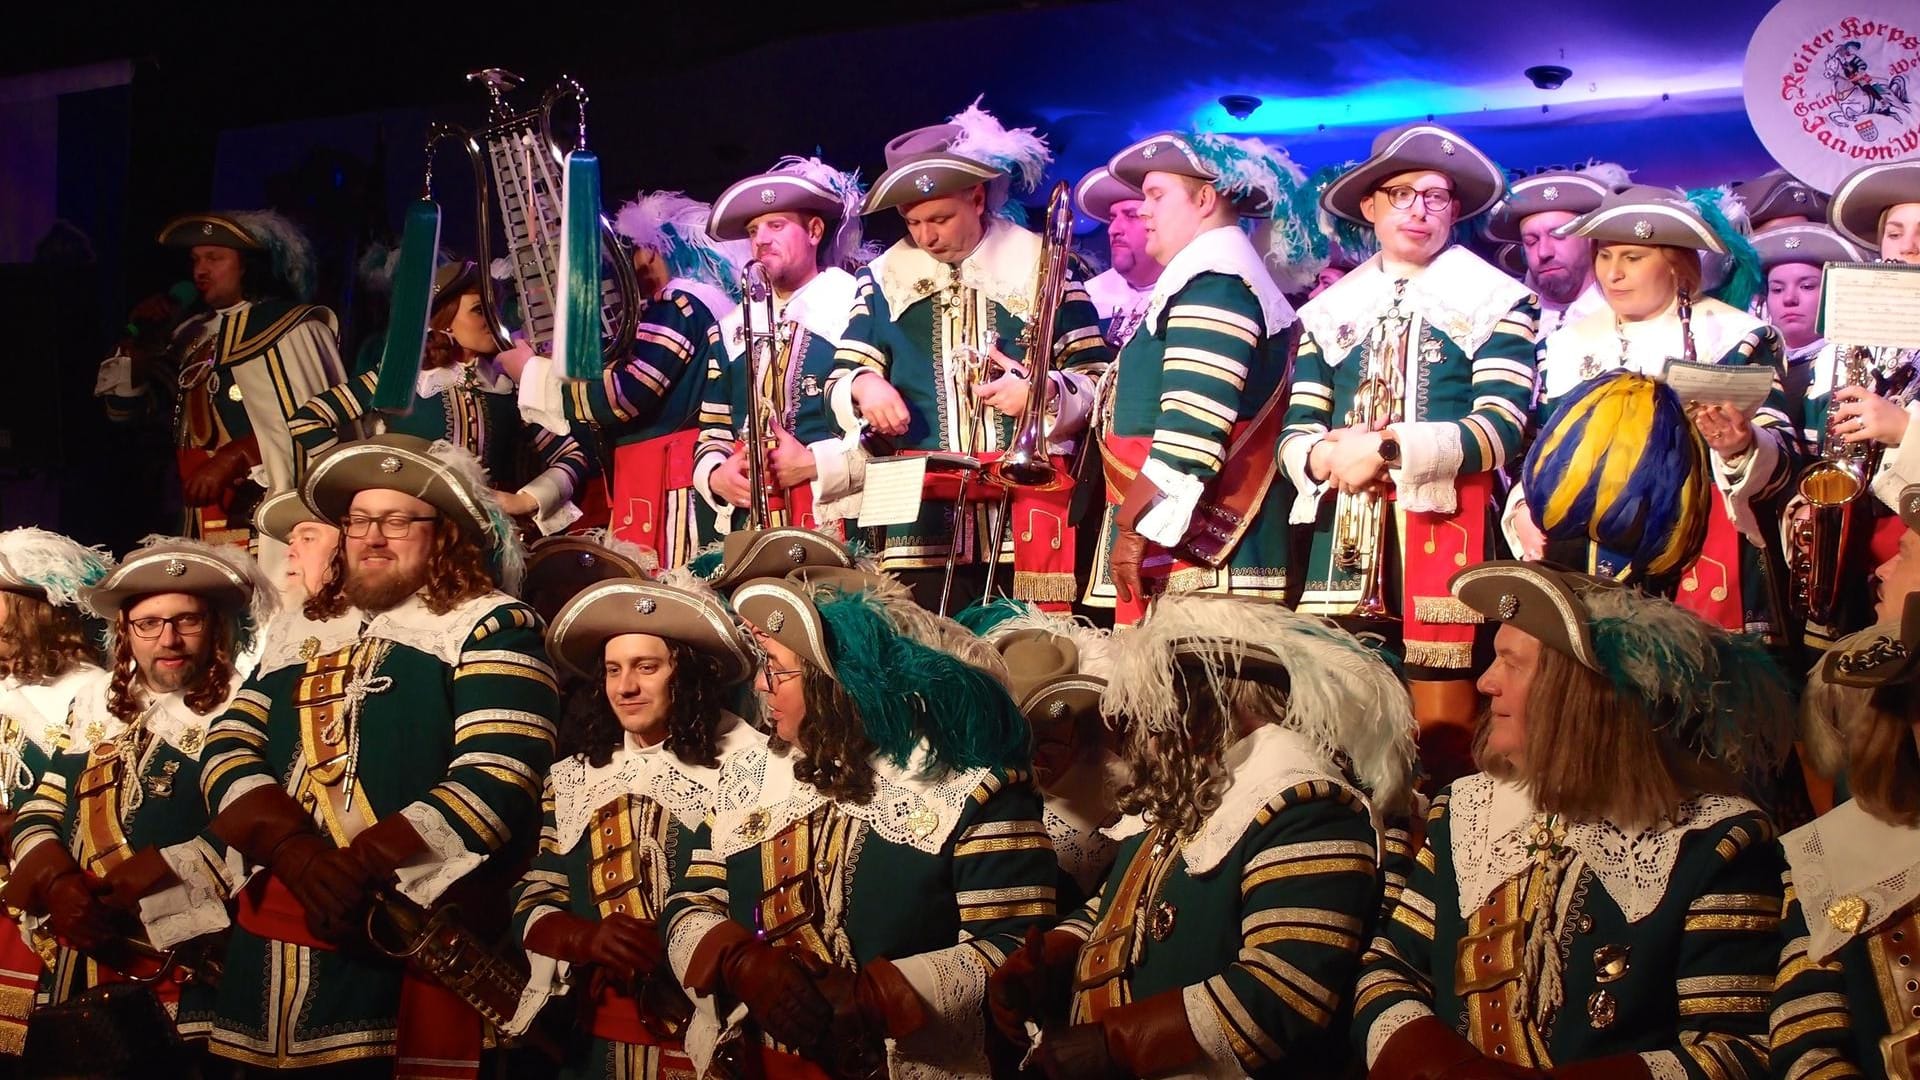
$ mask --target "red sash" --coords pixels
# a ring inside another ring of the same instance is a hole
[[[687,495],[692,491],[694,454],[699,440],[699,429],[690,429],[614,448],[611,530],[615,537],[655,551],[663,571],[690,559],[697,534],[692,521],[688,520],[689,502]]]
[[[1701,554],[1682,576],[1675,602],[1711,623],[1734,632],[1744,632],[1746,624],[1741,575],[1743,547],[1747,544],[1737,527],[1728,517],[1722,492],[1716,485]]]
[[[44,966],[40,958],[21,935],[19,925],[10,919],[0,922],[0,1054],[19,1055],[24,1047],[27,1018],[33,1007],[39,976]]]
[[[1213,574],[1213,569],[1182,557],[1179,550],[1152,545],[1140,568],[1143,595],[1137,595],[1130,601],[1115,600],[1115,626],[1136,624],[1145,614],[1148,599],[1165,591],[1168,580],[1175,574],[1196,571]],[[1100,448],[1107,501],[1115,510],[1124,502],[1129,486],[1150,455],[1152,446],[1152,436],[1120,436],[1108,432],[1104,437]],[[1235,423],[1227,441],[1230,446],[1249,425],[1250,421],[1243,420]]]
[[[1013,545],[1014,582],[1011,595],[1045,611],[1066,612],[1077,597],[1078,586],[1074,565],[1076,528],[1067,521],[1074,487],[1070,480],[1056,490],[1038,490],[1027,487],[1013,487],[1005,530]],[[929,470],[923,482],[923,503],[949,505],[959,496],[961,473]],[[1004,488],[975,476],[967,486],[969,503],[997,502]],[[1065,456],[1051,456],[1051,463],[1062,478],[1070,475],[1071,462]],[[998,461],[1002,452],[992,450],[975,456],[984,465]],[[979,547],[991,541],[983,535]]]
[[[1447,583],[1458,570],[1488,559],[1486,519],[1492,502],[1493,474],[1484,471],[1455,478],[1456,494],[1455,513],[1405,511],[1401,521],[1405,568],[1401,609],[1407,664],[1467,671],[1472,665],[1472,649],[1480,619],[1453,599]]]
[[[769,495],[769,510],[772,527],[795,527],[822,533],[840,540],[845,540],[844,523],[838,519],[823,526],[815,514],[815,502],[811,483],[801,483],[790,488],[778,489]],[[746,511],[736,508],[734,516],[735,528],[746,528]],[[735,450],[745,447],[744,441],[735,441]]]
[[[660,1047],[667,1060],[662,1062],[664,1072],[666,1067],[691,1070],[691,1062],[686,1059],[680,1043],[666,1040],[647,1029],[641,1018],[639,1002],[609,986],[603,985],[588,1003],[584,1024],[594,1037],[624,1044]]]
[[[484,1032],[481,1017],[449,990],[408,968],[404,974],[396,1024],[395,1077],[425,1080],[472,1080],[478,1076]],[[257,936],[323,951],[334,951],[332,946],[314,937],[307,926],[304,908],[278,878],[262,873],[239,895],[234,923]]]

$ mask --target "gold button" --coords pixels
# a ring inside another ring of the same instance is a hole
[[[613,910],[617,913],[623,913],[626,909],[623,902],[616,902],[613,906]]]

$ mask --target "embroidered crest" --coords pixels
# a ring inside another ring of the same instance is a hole
[[[656,601],[651,598],[643,597],[636,600],[634,606],[637,613],[644,615],[650,615],[655,611],[657,606]]]
[[[775,201],[776,197],[775,192],[770,188],[763,188],[760,192],[759,196],[760,200],[763,204],[770,205]]]
[[[105,725],[103,720],[95,719],[89,722],[82,732],[82,740],[89,745],[99,744],[105,735]]]
[[[190,754],[197,753],[203,742],[203,732],[197,728],[191,728],[181,734],[177,745],[181,751]]]
[[[168,761],[162,767],[160,773],[146,778],[147,791],[156,798],[169,798],[173,793],[175,777],[180,767],[180,761]]]
[[[299,649],[299,655],[302,660],[309,662],[320,656],[321,644],[317,637],[310,636],[303,641]]]
[[[1824,913],[1834,928],[1850,936],[1858,933],[1865,921],[1869,909],[1864,899],[1857,895],[1846,895],[1832,899],[1826,904]]]
[[[804,560],[806,553],[803,545],[796,542],[788,548],[786,553],[790,560],[796,564],[800,563]]]
[[[238,403],[242,401],[243,396],[241,388],[237,383],[228,386],[227,391],[227,396],[230,401]]]
[[[1904,644],[1883,635],[1877,637],[1863,648],[1843,652],[1836,664],[1844,674],[1858,674],[1882,665],[1907,659],[1908,651]]]
[[[931,192],[935,186],[935,182],[931,176],[923,173],[914,180],[914,186],[923,194],[927,194]]]
[[[1177,916],[1177,907],[1169,902],[1162,900],[1149,913],[1147,928],[1150,935],[1155,942],[1164,942],[1172,934]]]
[[[1801,245],[1801,238],[1796,236],[1786,238],[1784,242],[1784,247],[1789,250],[1798,249]]]
[[[768,633],[779,633],[784,626],[785,616],[784,611],[776,610],[768,615],[766,629]]]
[[[213,226],[209,223],[203,223],[201,230],[203,235],[212,235],[214,231]]]
[[[1590,1024],[1595,1030],[1605,1030],[1613,1024],[1617,1015],[1617,1003],[1614,997],[1609,991],[1602,989],[1591,994],[1587,1001],[1587,1008]]]
[[[1444,359],[1444,347],[1442,342],[1439,338],[1423,333],[1419,349],[1421,360],[1429,365],[1440,364]]]
[[[395,456],[389,455],[381,460],[378,467],[382,473],[391,474],[399,472],[402,467],[401,461]]]
[[[177,559],[170,559],[165,565],[164,570],[165,574],[170,577],[178,577],[183,576],[186,572],[186,567],[184,563]]]
[[[1510,620],[1516,617],[1519,610],[1519,601],[1517,596],[1513,594],[1504,594],[1499,598],[1497,611],[1499,616],[1502,620]]]
[[[1541,197],[1545,201],[1549,202],[1556,201],[1559,197],[1559,190],[1557,185],[1550,185],[1543,189]]]
[[[1646,239],[1651,237],[1653,233],[1653,228],[1650,222],[1644,219],[1635,221],[1632,231],[1636,238],[1642,239]]]
[[[757,842],[763,835],[769,820],[769,815],[763,810],[755,810],[735,828],[736,835],[751,842]]]

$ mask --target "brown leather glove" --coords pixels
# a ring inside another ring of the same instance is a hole
[[[1060,931],[1044,931],[1035,926],[1029,928],[1024,943],[988,979],[986,991],[990,1014],[997,1029],[1015,1046],[1025,1046],[1029,1039],[1024,1025],[1030,1020],[1044,1029],[1064,1025],[1070,1000],[1074,967],[1082,942],[1076,936]]]
[[[624,992],[632,993],[632,984],[660,969],[664,961],[664,948],[654,923],[618,913],[595,921],[563,912],[551,912],[535,922],[525,938],[526,950],[575,964],[596,965],[623,985]]]
[[[1140,568],[1149,541],[1128,527],[1118,527],[1109,554],[1109,569],[1118,600],[1123,603],[1133,603],[1136,598],[1145,599],[1140,573]]]
[[[375,888],[393,881],[397,869],[408,864],[427,851],[427,846],[410,821],[403,814],[393,813],[381,819],[354,837],[349,849],[363,866],[365,875],[363,882],[368,888]]]
[[[360,859],[319,834],[312,818],[282,787],[263,784],[226,806],[208,826],[214,835],[255,863],[262,864],[289,889],[307,912],[309,929],[324,940],[337,943],[358,939],[362,933],[355,918],[367,903],[366,870]]]
[[[181,883],[157,848],[149,846],[140,849],[127,859],[115,865],[104,876],[103,881],[110,891],[105,900],[109,906],[137,914],[139,900],[143,897]]]
[[[111,914],[101,900],[109,890],[103,882],[86,874],[76,868],[53,879],[46,887],[48,925],[58,939],[81,952],[93,952],[115,937]]]
[[[1035,1057],[1034,1065],[1049,1080],[1131,1080],[1131,1075],[1122,1070],[1110,1055],[1107,1032],[1101,1023],[1085,1023],[1046,1031]]]
[[[189,506],[201,507],[218,504],[231,488],[247,475],[251,468],[261,460],[256,436],[248,436],[229,442],[215,451],[211,457],[182,482],[182,497]]]
[[[864,966],[855,980],[855,998],[860,1014],[873,1029],[896,1039],[904,1038],[923,1028],[928,1020],[925,1004],[906,978],[890,960],[879,956]]]
[[[724,923],[711,930],[696,951],[687,982],[690,989],[702,989],[702,969],[710,969],[727,992],[745,1004],[763,1031],[780,1043],[808,1053],[824,1039],[833,1017],[833,1008],[817,987],[813,977],[794,952],[767,944],[736,923]]]
[[[1509,1065],[1483,1053],[1469,1041],[1436,1017],[1424,1016],[1408,1022],[1389,1038],[1368,1073],[1369,1080],[1531,1080],[1549,1075],[1541,1070]]]

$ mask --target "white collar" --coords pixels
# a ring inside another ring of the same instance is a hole
[[[1442,251],[1433,261],[1407,280],[1403,304],[1470,357],[1476,353],[1507,313],[1533,294],[1523,284],[1457,244]],[[1378,252],[1300,309],[1299,316],[1307,331],[1313,335],[1328,363],[1338,366],[1392,305],[1398,279],[1385,271]]]
[[[1145,326],[1156,326],[1166,304],[1194,278],[1203,273],[1221,273],[1239,278],[1254,294],[1260,303],[1266,336],[1271,337],[1293,324],[1296,316],[1246,233],[1237,224],[1219,226],[1198,234],[1168,262],[1154,287],[1146,309]]]
[[[669,281],[660,295],[664,297],[674,291],[685,293],[701,304],[716,322],[731,312],[738,304],[723,289],[708,283],[691,279],[676,277]]]
[[[597,811],[615,798],[628,795],[651,799],[674,817],[684,829],[693,830],[713,812],[726,782],[740,780],[735,766],[743,756],[766,745],[766,737],[731,713],[723,713],[716,735],[719,760],[718,767],[691,766],[665,750],[664,743],[636,748],[629,737],[601,767],[588,765],[583,754],[554,763],[547,782],[554,801],[557,852],[571,851]],[[736,798],[744,791],[736,781],[734,794]]]
[[[1730,796],[1704,795],[1685,802],[1674,821],[1629,834],[1606,821],[1570,824],[1562,843],[1581,857],[1631,924],[1656,910],[1665,896],[1686,835],[1758,808],[1747,800]],[[1497,889],[1523,872],[1532,861],[1529,833],[1537,816],[1530,796],[1523,787],[1479,773],[1454,783],[1448,805],[1453,863],[1458,887],[1457,901],[1462,919],[1470,918]]]
[[[970,803],[973,792],[992,776],[992,769],[983,768],[930,776],[922,774],[931,751],[922,741],[904,769],[876,754],[871,763],[877,777],[874,797],[865,804],[836,803],[841,814],[865,821],[881,839],[929,854],[938,854]],[[755,846],[829,801],[825,795],[792,775],[794,751],[778,755],[764,748],[764,782],[753,800],[726,800],[713,812],[712,848],[719,859]]]
[[[50,682],[27,684],[8,677],[4,692],[0,692],[0,713],[19,724],[21,733],[44,753],[51,753],[62,735],[66,733],[73,702],[94,682],[105,684],[109,677],[107,672],[97,666],[83,663]]]
[[[891,319],[897,321],[909,306],[947,287],[957,274],[960,284],[979,292],[1024,322],[1029,316],[1035,272],[1042,245],[1039,236],[996,216],[990,216],[982,240],[957,267],[941,262],[903,238],[869,264],[868,271],[886,299]]]
[[[1817,964],[1828,960],[1856,936],[1872,933],[1920,899],[1920,828],[1888,823],[1873,816],[1852,799],[1812,822],[1780,838],[1809,932],[1809,958]],[[1859,901],[1859,927],[1850,930],[1847,919],[1829,914],[1831,904]]]
[[[209,726],[222,715],[245,681],[237,670],[231,677],[224,699],[204,715],[193,711],[187,704],[183,692],[169,692],[156,697],[142,693],[144,704],[139,720],[148,732],[190,757],[197,758]],[[111,681],[106,672],[99,672],[97,676],[82,682],[71,708],[69,752],[87,754],[99,743],[111,740],[127,730],[128,725],[108,711],[108,697]]]
[[[1826,342],[1823,337],[1817,337],[1811,341],[1799,347],[1787,347],[1786,356],[1789,363],[1797,364],[1811,361],[1817,357],[1825,350]]]
[[[854,276],[837,267],[829,267],[820,271],[804,285],[789,296],[783,306],[776,302],[776,318],[783,322],[795,323],[814,335],[836,344],[844,334],[856,298],[857,288]],[[745,308],[738,305],[720,321],[722,342],[730,358],[738,358],[744,351],[743,324]]]
[[[1681,358],[1684,345],[1676,300],[1654,318],[1617,324],[1609,307],[1563,326],[1547,338],[1542,360],[1544,396],[1555,399],[1583,381],[1582,370],[1625,368],[1647,376],[1660,377],[1669,361]],[[1712,298],[1696,300],[1690,318],[1695,353],[1700,363],[1719,363],[1746,337],[1766,326],[1761,320]]]
[[[293,665],[304,665],[312,655],[330,655],[363,638],[380,638],[432,655],[447,665],[457,665],[465,643],[477,623],[502,605],[518,603],[509,595],[496,591],[467,600],[446,613],[435,615],[417,593],[394,608],[372,616],[350,607],[338,617],[317,621],[306,618],[303,604],[282,608],[268,625],[256,673],[263,676]]]
[[[452,364],[437,368],[421,370],[415,390],[422,399],[437,396],[450,387],[458,387],[463,383],[468,369],[472,368],[478,389],[485,393],[505,394],[514,392],[514,382],[500,369],[494,357],[481,356],[468,363]]]

